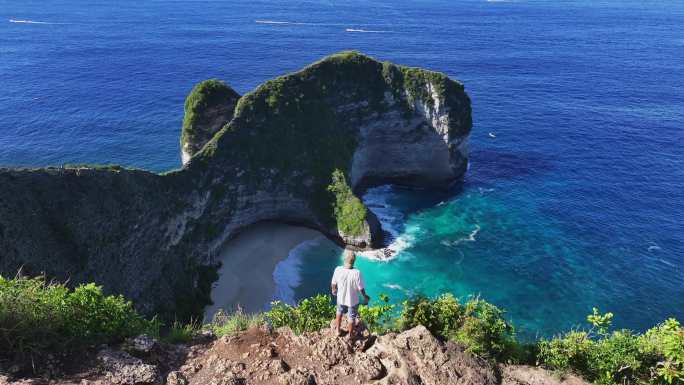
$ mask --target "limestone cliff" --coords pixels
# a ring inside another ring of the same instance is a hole
[[[237,94],[224,84],[216,81],[204,82],[194,89],[187,101],[182,143],[187,159],[182,169],[161,175],[116,167],[102,168],[50,168],[35,170],[0,169],[0,274],[13,275],[20,266],[30,273],[44,271],[58,278],[102,283],[107,291],[123,293],[148,313],[188,315],[199,312],[207,300],[212,277],[213,257],[224,242],[245,227],[263,220],[279,220],[316,228],[333,239],[360,248],[379,247],[382,241],[379,223],[357,196],[364,188],[374,184],[392,182],[413,185],[446,185],[460,178],[467,168],[467,142],[471,126],[470,102],[462,85],[439,73],[379,62],[356,52],[344,52],[326,58],[298,72],[269,81],[236,100]]]

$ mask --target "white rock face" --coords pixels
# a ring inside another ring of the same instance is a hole
[[[428,82],[428,91],[433,97],[432,106],[419,101],[414,101],[413,109],[417,113],[407,120],[404,116],[403,107],[387,92],[385,99],[390,106],[390,110],[382,115],[382,119],[368,119],[360,128],[361,140],[358,148],[354,155],[351,176],[353,186],[357,186],[367,180],[397,181],[408,184],[433,185],[443,185],[461,177],[467,161],[468,136],[449,140],[449,111]]]
[[[181,145],[181,160],[183,165],[187,164],[189,161],[191,157],[191,155],[189,151],[189,143],[185,143]]]

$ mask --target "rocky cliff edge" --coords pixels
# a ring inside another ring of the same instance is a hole
[[[66,373],[56,366],[49,383],[55,385],[106,385],[110,384],[131,385],[273,385],[345,385],[349,384],[406,385],[587,385],[582,379],[569,374],[562,378],[541,368],[521,365],[495,365],[467,352],[463,346],[438,340],[422,325],[406,331],[377,336],[362,329],[359,337],[353,341],[338,336],[331,328],[296,336],[287,327],[276,330],[256,328],[231,336],[225,336],[217,339],[209,335],[197,338],[188,345],[171,345],[160,343],[146,336],[136,337],[119,346],[102,346]],[[0,374],[0,385],[34,385],[47,384],[48,380],[39,378],[19,379]]]

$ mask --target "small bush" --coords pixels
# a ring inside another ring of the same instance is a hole
[[[402,329],[406,330],[419,325],[423,325],[435,335],[443,338],[447,338],[455,332],[460,325],[460,320],[463,314],[463,308],[459,301],[451,294],[445,294],[434,299],[430,299],[421,295],[417,295],[410,299],[403,302],[403,309],[401,313],[400,325]]]
[[[389,296],[382,294],[379,297],[380,305],[361,305],[359,308],[359,314],[361,318],[365,323],[368,329],[373,332],[379,334],[383,334],[391,330],[395,329],[394,322],[393,312],[396,307],[397,306],[389,303]]]
[[[319,294],[315,296],[301,301],[296,306],[292,306],[279,301],[273,302],[271,310],[266,312],[266,316],[275,328],[287,326],[297,334],[316,331],[328,326],[330,322],[336,315],[336,310],[328,295]]]
[[[452,294],[445,294],[433,299],[422,296],[416,296],[404,302],[400,321],[401,329],[409,329],[419,324],[424,326],[436,336],[458,342],[467,346],[469,351],[484,357],[502,360],[516,359],[515,354],[520,348],[515,338],[513,327],[503,318],[504,312],[495,306],[478,298],[471,299],[464,306]]]
[[[217,336],[230,335],[234,335],[249,328],[262,326],[266,322],[264,314],[247,314],[240,307],[233,313],[226,313],[222,310],[220,310],[214,315],[212,323],[205,326],[214,332]]]
[[[639,348],[643,353],[657,356],[658,359],[654,366],[657,375],[659,379],[669,384],[676,383],[684,383],[684,329],[676,319],[670,318],[656,327],[649,329],[643,336],[639,337]]]
[[[44,277],[32,278],[19,277],[12,279],[7,279],[0,276],[0,342],[3,346],[0,353],[15,358],[37,355],[47,352],[67,352],[84,346],[119,341],[127,337],[143,333],[158,336],[161,324],[155,320],[147,321],[135,311],[131,302],[127,301],[121,296],[105,296],[100,287],[92,283],[78,286],[72,291],[62,284],[47,283]]]
[[[477,298],[469,301],[464,307],[459,328],[449,338],[468,346],[468,350],[478,355],[503,361],[508,360],[519,360],[514,355],[518,348],[513,326],[504,319],[505,312],[497,307],[481,299]]]
[[[188,323],[183,323],[175,321],[170,328],[167,333],[163,338],[164,341],[171,344],[186,343],[190,342],[195,334],[201,329],[201,323],[192,320]]]
[[[571,370],[581,373],[588,373],[588,353],[592,348],[592,342],[588,337],[588,333],[583,331],[570,331],[563,336],[547,340],[541,340],[539,343],[540,350],[538,360],[549,368],[563,372]]]

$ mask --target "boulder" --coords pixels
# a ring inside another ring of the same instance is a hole
[[[398,334],[390,334],[379,337],[375,343],[366,353],[379,359],[387,371],[387,375],[381,383],[411,384],[416,383],[427,385],[457,384],[462,385],[497,385],[498,381],[494,369],[489,363],[466,352],[460,347],[452,343],[443,343],[437,339],[422,325]]]

